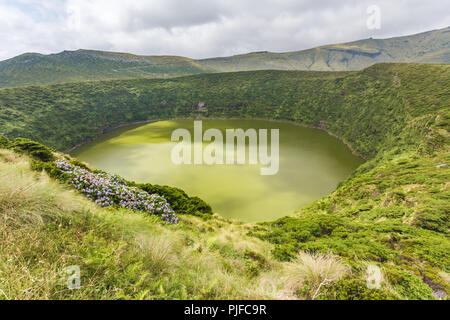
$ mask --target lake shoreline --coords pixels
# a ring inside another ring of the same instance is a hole
[[[352,153],[354,155],[363,159],[364,160],[368,159],[362,155],[354,150],[350,143],[343,138],[335,134],[326,128],[318,126],[311,126],[303,124],[298,123],[290,120],[279,120],[260,118],[232,118],[213,117],[215,118],[207,117],[199,117],[195,118],[191,117],[186,118],[182,117],[180,118],[178,117],[176,118],[155,119],[149,120],[139,121],[119,124],[114,126],[106,127],[102,129],[102,133],[99,134],[93,138],[87,139],[75,145],[66,151],[65,153],[69,154],[78,148],[84,145],[97,139],[103,135],[107,133],[123,127],[142,124],[146,124],[156,122],[165,121],[188,120],[246,120],[265,121],[291,124],[299,127],[310,128],[316,129],[324,131],[333,137],[339,140],[347,146]]]

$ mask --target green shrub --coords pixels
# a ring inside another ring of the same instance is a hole
[[[318,297],[319,300],[384,300],[395,299],[395,297],[391,294],[382,289],[369,289],[364,281],[357,279],[342,279],[334,283],[328,284],[322,287],[321,293]]]
[[[245,271],[246,275],[250,278],[253,278],[257,277],[260,273],[260,271],[257,265],[251,260],[245,260]]]
[[[272,251],[272,256],[273,254],[274,258],[280,261],[289,261],[294,257],[296,256],[299,250],[293,243],[288,243],[284,245],[276,245]]]
[[[38,160],[45,162],[53,161],[55,158],[51,149],[37,142],[24,138],[17,138],[13,140],[11,147],[14,151],[27,154]]]
[[[6,137],[1,134],[0,135],[0,148],[8,148],[10,146],[10,142]]]
[[[32,159],[31,164],[31,168],[36,171],[45,171],[51,177],[57,179],[62,182],[69,182],[70,178],[70,175],[64,172],[58,168],[56,166],[53,162],[45,162],[38,160]]]
[[[244,259],[253,261],[257,266],[259,268],[264,270],[269,268],[269,264],[266,258],[262,255],[258,253],[251,250],[246,249],[244,252],[243,257]]]
[[[417,214],[415,221],[415,225],[425,229],[431,230],[444,233],[447,233],[450,227],[450,206],[447,201],[440,201],[434,200],[430,202],[430,206],[428,210],[423,210]]]
[[[395,290],[402,296],[408,299],[415,300],[434,299],[432,289],[418,278],[418,277],[414,275],[401,270],[392,268],[385,271],[387,277],[389,281],[394,287]]]
[[[178,188],[174,187],[156,185],[148,184],[136,184],[136,186],[145,191],[149,193],[155,193],[164,196],[171,206],[174,211],[178,213],[183,213],[201,216],[203,217],[212,215],[212,210],[211,206],[198,197],[190,197],[182,190]]]
[[[213,214],[211,206],[201,199],[199,197],[193,196],[194,197],[189,197],[189,200],[186,205],[187,207],[187,212],[191,214],[203,216],[204,215],[209,215]]]

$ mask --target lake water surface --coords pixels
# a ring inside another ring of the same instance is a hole
[[[199,196],[211,205],[214,211],[225,217],[247,221],[269,221],[292,213],[303,206],[328,194],[357,167],[364,161],[353,155],[345,144],[321,130],[296,126],[288,123],[253,120],[202,120],[203,132],[209,128],[217,128],[225,134],[225,129],[249,128],[260,129],[279,129],[280,140],[279,147],[279,172],[275,175],[260,175],[260,165],[245,164],[241,165],[177,165],[171,162],[171,150],[177,143],[171,141],[172,130],[183,128],[193,131],[194,120],[172,120],[123,127],[108,133],[93,142],[88,143],[73,151],[72,155],[83,161],[87,162],[96,168],[120,175],[129,180],[180,187],[190,195]],[[204,142],[204,148],[210,142]]]

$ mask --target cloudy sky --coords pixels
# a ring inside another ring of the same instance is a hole
[[[25,52],[54,53],[64,50],[91,49],[127,52],[148,55],[180,55],[195,58],[230,55],[263,50],[281,52],[305,49],[320,45],[350,41],[371,37],[380,38],[404,35],[450,26],[450,0],[339,0],[331,1],[309,0],[117,0],[48,0],[44,1],[26,0],[0,0],[0,61]],[[366,9],[375,4],[380,10],[380,29],[367,28],[367,20],[374,17],[375,12]]]

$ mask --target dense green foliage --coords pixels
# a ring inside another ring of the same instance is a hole
[[[177,212],[182,213],[186,213],[200,216],[207,217],[212,214],[212,210],[211,206],[198,197],[191,197],[187,195],[184,191],[180,189],[175,187],[154,185],[150,184],[138,184],[134,183],[130,185],[135,185],[141,189],[149,193],[155,193],[164,196],[168,201],[173,209]]]
[[[5,136],[4,136],[0,134],[0,148],[8,148],[10,144],[9,138],[8,140]]]
[[[433,292],[430,287],[420,280],[420,278],[414,275],[401,270],[392,269],[387,271],[387,276],[389,280],[396,290],[400,295],[409,299],[419,300],[420,299],[433,299]]]
[[[24,138],[17,138],[12,141],[8,147],[13,149],[13,150],[18,152],[27,154],[31,156],[36,159],[46,162],[54,160],[55,158],[51,149],[45,146],[40,143]]]
[[[378,289],[368,289],[368,288],[365,282],[358,279],[342,279],[335,283],[324,286],[323,294],[319,296],[319,300],[388,300],[395,299],[396,297],[382,290]]]
[[[264,51],[226,57],[211,58],[198,60],[183,57],[169,56],[139,56],[130,54],[88,50],[66,51],[56,54],[45,55],[34,53],[28,53],[0,62],[0,87],[7,87],[78,81],[135,78],[162,78],[212,72],[227,72],[261,70],[296,70],[329,71],[360,70],[376,63],[385,62],[450,63],[448,44],[450,37],[449,27],[413,35],[386,39],[365,39],[347,43],[328,45],[306,50],[282,53],[276,53]]]
[[[294,121],[298,123],[325,128],[347,141],[357,153],[367,156],[372,156],[394,145],[398,148],[411,147],[418,144],[427,133],[424,128],[437,118],[447,119],[449,111],[442,107],[447,101],[449,66],[402,64],[379,64],[360,72],[342,73],[263,71],[201,75],[167,80],[152,80],[146,79],[94,82],[5,89],[0,90],[0,130],[11,137],[26,137],[61,150],[65,150],[85,140],[94,138],[111,127],[130,122],[181,117],[196,117],[259,118]],[[408,124],[404,140],[398,137]],[[430,143],[437,144],[440,138],[438,134]],[[199,110],[198,102],[204,102],[207,106]],[[423,85],[431,89],[425,92],[421,89]]]

